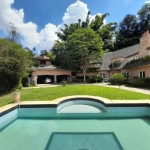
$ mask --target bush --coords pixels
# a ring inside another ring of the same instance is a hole
[[[61,82],[63,86],[66,86],[67,82],[68,81],[64,80]]]
[[[134,78],[130,80],[130,85],[136,87],[150,87],[150,78],[144,78],[134,77]]]
[[[27,51],[23,49],[21,45],[17,44],[6,39],[1,39],[0,37],[0,96],[13,91],[13,90],[17,88],[21,89],[22,88],[21,79],[26,74],[28,74],[28,71],[30,67],[32,64],[32,58],[31,54]]]
[[[114,85],[118,85],[122,84],[125,80],[126,79],[124,75],[120,73],[115,73],[117,74],[114,74],[110,77],[109,82]]]
[[[102,82],[103,79],[102,76],[99,75],[95,76],[94,75],[89,77],[89,82],[93,83]]]
[[[84,78],[84,76],[76,76],[76,80],[74,81],[79,82],[83,82]],[[89,78],[90,77],[86,76],[86,80],[89,80]]]

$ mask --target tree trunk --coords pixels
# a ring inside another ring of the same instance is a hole
[[[84,84],[86,81],[86,72],[87,71],[83,70],[84,80]]]

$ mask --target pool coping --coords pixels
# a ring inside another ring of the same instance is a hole
[[[96,96],[82,95],[76,95],[72,96],[69,96],[58,98],[52,101],[22,101],[6,105],[2,107],[0,107],[0,117],[5,114],[19,107],[26,108],[29,106],[31,106],[35,108],[40,106],[47,107],[45,106],[58,107],[56,106],[66,101],[69,101],[70,99],[79,98],[87,98],[92,99],[96,101],[98,101],[108,107],[108,106],[113,107],[135,107],[139,106],[140,107],[144,106],[146,107],[150,107],[150,100],[147,99],[143,100],[112,100],[105,98]]]

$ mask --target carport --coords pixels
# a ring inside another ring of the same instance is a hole
[[[71,70],[61,69],[51,65],[52,66],[40,67],[34,68],[34,69],[31,75],[32,75],[32,82],[36,84],[43,84],[46,79],[47,78],[51,80],[52,82],[50,83],[59,83],[63,80],[68,80],[66,81],[71,82]]]

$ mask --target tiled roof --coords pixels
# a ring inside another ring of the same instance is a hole
[[[122,49],[118,50],[113,52],[105,53],[103,57],[102,64],[100,68],[100,70],[110,70],[109,64],[110,66],[111,62],[111,59],[118,57],[123,57],[124,59],[120,66],[117,68],[115,69],[119,69],[123,68],[128,61],[127,57],[131,56],[138,53],[139,51],[139,44],[138,44]]]

